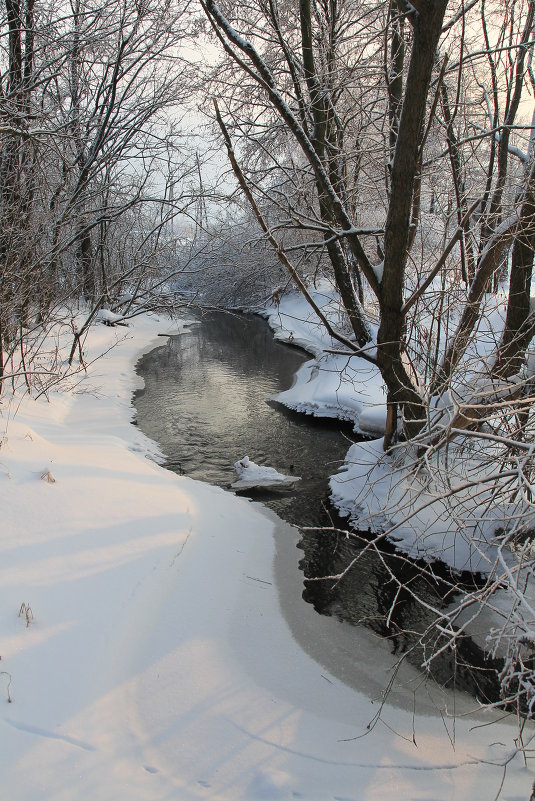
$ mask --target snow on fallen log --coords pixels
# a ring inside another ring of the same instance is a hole
[[[108,309],[100,309],[95,318],[106,325],[112,326],[117,325],[127,325],[124,319],[123,315],[118,314]]]
[[[248,456],[245,456],[233,464],[239,479],[230,486],[234,489],[263,488],[275,488],[290,487],[300,480],[300,477],[294,476],[288,476],[280,473],[272,467],[259,465],[250,460]]]

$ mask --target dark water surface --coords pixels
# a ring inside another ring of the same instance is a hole
[[[302,477],[295,490],[271,492],[255,490],[254,496],[292,524],[315,525],[325,522],[321,501],[327,499],[329,474],[335,472],[343,460],[349,446],[350,427],[335,421],[319,421],[287,410],[269,398],[292,385],[296,371],[308,357],[302,351],[275,341],[265,321],[257,317],[216,312],[203,315],[201,324],[193,324],[188,332],[171,338],[161,347],[142,357],[137,369],[145,382],[145,389],[136,393],[137,422],[142,430],[161,445],[168,469],[227,489],[237,478],[233,464],[245,455],[258,464],[272,466],[280,472]]]
[[[299,350],[275,341],[264,319],[212,311],[193,321],[189,329],[164,341],[162,346],[142,357],[137,368],[146,386],[135,394],[138,426],[162,447],[168,469],[227,489],[237,477],[232,464],[246,454],[255,462],[301,478],[296,487],[286,491],[250,491],[250,496],[264,503],[286,521],[299,527],[344,525],[328,507],[328,478],[342,463],[350,443],[351,428],[340,421],[323,421],[289,411],[269,398],[292,385],[296,371],[308,357]],[[414,602],[412,592],[420,595],[429,604],[440,607],[446,586],[432,572],[422,576],[421,571],[388,548],[380,557],[372,551],[361,553],[361,546],[342,532],[308,531],[302,533],[296,558],[304,575],[303,597],[320,612],[354,624],[364,624],[389,640],[395,653],[410,652],[409,659],[419,665],[423,659],[420,646],[411,653],[415,638],[406,631],[425,631],[434,618],[419,604]],[[441,684],[454,684],[482,697],[496,697],[496,673],[469,638],[463,639],[454,655],[446,653],[434,667],[434,676]],[[360,553],[361,557],[342,582],[306,580],[340,573]],[[412,591],[400,593],[388,570],[398,574]]]

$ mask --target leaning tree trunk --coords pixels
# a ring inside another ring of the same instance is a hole
[[[384,266],[379,298],[381,317],[377,341],[377,362],[387,387],[390,404],[398,404],[403,408],[404,432],[410,439],[419,432],[425,423],[424,405],[418,389],[408,371],[403,358],[405,315],[403,311],[405,272],[410,241],[414,192],[417,186],[429,87],[436,59],[436,52],[448,0],[426,0],[418,5],[418,13],[413,14],[414,37],[391,175],[391,192],[385,232],[384,251]]]

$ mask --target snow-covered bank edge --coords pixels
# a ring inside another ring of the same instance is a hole
[[[371,548],[375,536],[379,549],[386,538],[400,556],[451,569],[453,578],[468,573],[479,577],[471,586],[459,584],[448,609],[435,609],[436,630],[442,638],[442,647],[453,646],[459,625],[472,637],[487,654],[502,659],[501,679],[504,695],[515,692],[517,664],[524,664],[522,682],[527,702],[532,703],[535,674],[531,674],[530,661],[535,602],[530,536],[509,547],[507,537],[532,531],[535,524],[531,503],[522,504],[523,487],[512,493],[504,458],[494,458],[493,443],[463,438],[427,452],[425,463],[419,455],[417,446],[403,441],[385,453],[382,437],[355,442],[349,448],[342,466],[330,479],[330,500],[336,510],[357,531],[364,531]],[[278,339],[305,347],[315,358],[302,367],[294,387],[275,398],[292,409],[322,416],[353,419],[356,433],[368,433],[370,418],[377,436],[384,413],[382,386],[379,376],[363,359],[330,354],[334,344],[304,297],[294,292],[280,298],[279,307],[264,310]],[[323,291],[315,290],[315,302],[329,315],[332,327],[340,326],[338,297],[326,286]],[[481,352],[470,355],[475,366],[482,359],[504,322],[496,311],[487,323],[492,330],[481,336]],[[454,395],[463,398],[462,391],[454,390],[443,398],[434,399],[434,413],[443,415],[445,425],[455,409]],[[467,384],[467,389],[485,387],[485,379],[476,375]]]
[[[296,291],[280,296],[278,306],[268,305],[258,312],[267,319],[276,339],[302,348],[315,357],[301,367],[291,388],[278,394],[275,399],[290,409],[314,416],[340,419],[353,422],[355,433],[367,436],[379,436],[384,430],[386,411],[382,380],[379,371],[362,358],[332,353],[328,350],[340,350],[340,345],[331,339],[316,315],[302,295]],[[311,292],[315,301],[336,328],[339,323],[340,308],[336,293],[325,284]]]
[[[493,487],[489,482],[487,493],[476,487],[478,477],[488,479],[479,467],[476,444],[472,463],[465,448],[457,464],[451,446],[447,468],[443,451],[437,451],[428,469],[422,468],[411,445],[402,443],[390,453],[383,453],[382,440],[386,411],[384,386],[378,370],[360,357],[329,353],[339,349],[301,293],[294,291],[279,297],[277,306],[267,305],[261,312],[267,319],[276,339],[303,348],[315,357],[301,367],[291,388],[278,394],[275,399],[293,410],[316,416],[353,421],[355,433],[370,439],[349,446],[344,465],[330,479],[331,502],[338,513],[356,528],[386,535],[396,548],[412,558],[428,561],[439,560],[459,573],[463,571],[491,573],[495,568],[500,540],[494,537],[508,530],[517,517],[515,505],[494,502]],[[339,297],[326,283],[311,293],[334,327],[341,326]],[[466,490],[452,492],[452,486],[468,485]],[[500,467],[498,463],[495,478],[499,482]]]
[[[49,401],[17,397],[18,414],[10,419],[0,452],[3,520],[0,535],[0,649],[3,670],[11,676],[12,703],[0,704],[2,793],[14,801],[157,801],[285,799],[379,801],[420,798],[494,798],[514,745],[515,727],[504,723],[472,730],[474,719],[458,719],[454,752],[440,716],[424,717],[386,706],[382,722],[358,741],[379,706],[337,678],[336,665],[354,663],[381,688],[390,677],[390,669],[341,624],[316,617],[311,607],[300,603],[300,583],[276,581],[296,556],[290,537],[279,536],[274,558],[275,522],[250,502],[172,474],[145,457],[156,449],[132,424],[131,393],[141,385],[132,368],[142,352],[163,341],[155,336],[170,329],[163,321],[138,318],[115,348],[95,364],[72,392],[51,392]],[[503,797],[527,799],[532,779],[518,755],[508,765]],[[118,336],[114,329],[95,325],[86,344],[88,355],[106,351]],[[332,672],[306,654],[331,650]],[[292,637],[280,610],[289,610],[304,647]],[[411,674],[418,704],[427,696],[415,674]],[[23,602],[32,615],[17,616]],[[336,628],[337,654],[329,632]],[[55,482],[40,480],[46,469]],[[349,684],[360,682],[358,669]],[[279,596],[281,585],[292,588]]]

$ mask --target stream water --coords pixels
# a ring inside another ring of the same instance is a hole
[[[142,357],[137,367],[146,387],[135,394],[138,426],[162,447],[168,469],[227,489],[236,478],[232,464],[246,454],[255,462],[302,478],[290,491],[251,491],[251,497],[261,501],[287,522],[299,527],[344,526],[328,506],[328,477],[342,463],[352,436],[349,426],[338,421],[324,421],[291,412],[270,398],[291,385],[296,371],[308,357],[299,350],[275,341],[265,321],[257,317],[210,311],[197,319],[184,332],[163,341],[163,345]],[[407,653],[410,662],[422,663],[421,648],[413,650],[414,640],[407,631],[424,631],[432,618],[409,592],[399,592],[385,565],[402,576],[403,581],[432,605],[441,605],[444,587],[438,577],[422,574],[418,567],[399,559],[388,546],[380,557],[371,550],[363,554],[342,582],[309,580],[341,572],[357,555],[362,546],[341,532],[305,531],[301,533],[295,562],[303,572],[303,598],[319,612],[358,625],[365,625],[390,641],[392,652]],[[497,686],[495,672],[469,637],[464,639],[454,655],[447,652],[434,665],[434,677],[443,685],[455,685],[481,697],[496,698]]]

